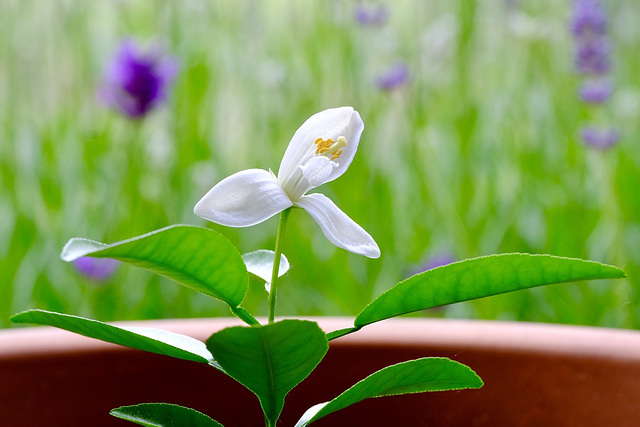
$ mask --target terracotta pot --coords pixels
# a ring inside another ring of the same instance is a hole
[[[424,356],[445,356],[469,365],[484,379],[486,385],[480,390],[429,393],[367,400],[314,423],[318,426],[481,426],[638,426],[640,420],[640,333],[622,330],[535,324],[421,319],[395,319],[369,326],[355,334],[333,341],[328,354],[315,372],[288,396],[279,426],[292,426],[307,407],[329,400],[362,378],[387,365]],[[109,410],[118,406],[146,402],[169,402],[192,407],[208,414],[227,426],[261,426],[263,422],[257,398],[241,386],[215,370],[203,365],[108,344],[51,328],[0,330],[0,424],[8,426],[100,426],[133,425],[107,415]],[[233,319],[146,321],[143,326],[160,328],[186,334],[204,340],[214,331],[239,323]],[[349,326],[352,319],[314,318],[327,331]]]

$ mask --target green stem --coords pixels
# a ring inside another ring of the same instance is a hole
[[[276,240],[274,258],[272,273],[269,296],[268,324],[274,323],[275,313],[277,283],[282,250],[282,243],[284,236],[287,220],[292,208],[289,208],[281,212],[279,222]]]

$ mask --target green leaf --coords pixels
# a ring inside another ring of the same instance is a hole
[[[378,297],[363,310],[355,319],[355,327],[359,328],[375,322],[415,311],[508,292],[550,284],[583,280],[615,278],[625,277],[625,273],[618,268],[591,261],[545,255],[513,254],[501,254],[466,260],[429,270],[406,279]]]
[[[214,334],[207,340],[206,344],[215,359],[227,373],[254,393],[258,398],[267,419],[274,425],[282,410],[285,397],[289,391],[309,375],[322,359],[328,350],[328,344],[325,334],[315,322],[296,320],[284,320],[276,323],[260,327],[234,327],[225,329]]]
[[[357,331],[361,328],[351,327],[350,328],[346,328],[333,331],[326,334],[328,340],[330,341],[337,338],[347,335]]]
[[[242,255],[243,260],[249,273],[256,278],[261,280],[270,285],[272,273],[275,252],[270,250],[258,250],[253,252],[247,253]],[[289,262],[285,255],[281,253],[281,259],[278,271],[278,277],[282,276],[289,270],[290,266]]]
[[[187,336],[162,330],[149,328],[116,326],[93,320],[70,315],[40,310],[30,310],[13,315],[11,320],[16,323],[28,323],[52,326],[89,337],[116,344],[181,359],[210,364],[213,358],[203,342]]]
[[[140,236],[108,245],[82,238],[71,239],[65,246],[61,254],[61,259],[68,262],[84,256],[103,258],[113,258],[143,268],[171,279],[180,284],[225,302],[233,308],[238,307],[244,297],[248,287],[248,274],[244,263],[237,249],[226,239],[218,233],[206,228],[183,225],[174,225]]]
[[[295,427],[303,427],[325,416],[368,398],[435,391],[470,389],[483,387],[483,382],[477,374],[465,365],[446,358],[422,358],[389,366],[378,371],[362,380],[332,400],[312,407],[307,410]]]
[[[201,427],[222,427],[222,425],[208,416],[193,409],[173,404],[163,403],[144,403],[140,404],[116,408],[110,411],[110,415],[125,420],[145,426],[156,427],[176,427],[180,426]]]

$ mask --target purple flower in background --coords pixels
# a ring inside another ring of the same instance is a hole
[[[409,71],[408,67],[404,64],[395,64],[389,68],[384,72],[376,78],[376,84],[380,89],[385,90],[392,90],[402,86],[409,80]]]
[[[411,276],[442,266],[447,265],[456,261],[453,255],[449,253],[440,253],[430,256],[425,262],[425,263],[416,268],[412,271]]]
[[[456,261],[452,254],[448,253],[444,253],[442,254],[438,254],[431,257],[426,262],[423,267],[423,271],[429,270],[438,267],[447,265]]]
[[[389,16],[389,11],[386,5],[382,4],[376,6],[360,4],[356,9],[354,14],[355,18],[361,25],[368,26],[377,26],[385,24],[388,20]]]
[[[120,262],[114,259],[104,258],[82,257],[73,261],[73,264],[77,271],[87,277],[95,281],[104,281],[113,275]]]
[[[575,0],[573,6],[573,14],[570,25],[573,35],[580,38],[606,36],[607,28],[607,18],[606,13],[599,0]]]
[[[600,0],[574,0],[570,27],[575,40],[575,52],[574,63],[576,72],[590,77],[582,83],[579,89],[579,96],[583,102],[591,104],[603,104],[611,97],[613,89],[611,83],[606,77],[611,68],[611,48],[607,33],[608,21],[606,12]],[[596,149],[606,149],[614,145],[620,138],[619,132],[614,129],[590,125],[580,130],[580,135],[585,144]]]
[[[159,47],[155,46],[143,52],[132,40],[126,39],[122,43],[118,52],[110,64],[106,67],[103,84],[100,91],[100,95],[107,105],[132,118],[141,118],[167,97],[168,87],[172,82],[178,70],[178,64],[175,58],[165,55]]]
[[[579,90],[579,95],[582,101],[591,104],[601,104],[607,101],[611,96],[613,89],[611,84],[608,80],[601,79],[595,80],[586,80],[581,86]]]
[[[571,31],[575,39],[575,67],[577,72],[581,74],[600,75],[608,73],[610,69],[610,46],[607,37],[607,17],[606,12],[599,0],[574,0],[573,7],[573,12],[570,23]]]
[[[575,66],[576,70],[579,74],[594,75],[603,75],[608,73],[611,67],[610,54],[611,49],[608,40],[604,38],[597,38],[599,39],[587,40],[576,40]]]
[[[589,126],[581,129],[580,133],[583,140],[586,144],[594,148],[601,149],[606,149],[611,147],[619,140],[620,136],[619,132],[614,129],[601,129],[593,126]]]

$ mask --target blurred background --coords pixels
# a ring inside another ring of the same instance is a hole
[[[193,214],[193,205],[221,178],[247,168],[277,169],[292,134],[310,115],[327,108],[351,104],[366,122],[358,153],[347,174],[319,189],[375,238],[383,255],[374,261],[333,247],[305,211],[295,211],[289,221],[284,249],[293,267],[280,285],[278,315],[355,315],[376,296],[417,271],[456,260],[496,253],[523,252],[586,258],[623,267],[627,280],[555,285],[431,310],[419,315],[550,322],[632,328],[640,326],[640,151],[637,146],[640,133],[640,3],[634,0],[612,0],[595,7],[586,2],[527,0],[450,0],[375,2],[336,1],[120,1],[4,0],[0,2],[0,326],[8,327],[10,314],[36,307],[108,320],[230,315],[223,304],[144,271],[123,265],[72,265],[58,259],[64,243],[76,236],[112,243],[176,223],[209,226],[228,237],[243,253],[274,246],[277,218],[247,229],[230,229],[205,222]],[[251,284],[244,306],[256,315],[266,315],[266,293],[258,282]],[[135,106],[119,86],[138,71],[154,84],[128,89],[147,99]]]

